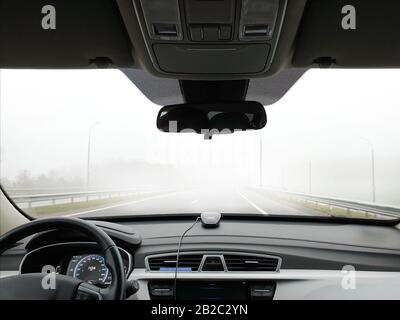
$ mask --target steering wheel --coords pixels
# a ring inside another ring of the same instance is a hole
[[[58,229],[67,229],[83,233],[99,245],[106,264],[112,275],[112,283],[106,288],[100,288],[85,282],[79,279],[57,274],[34,273],[30,274],[23,274],[2,278],[0,280],[0,300],[75,300],[120,300],[125,298],[125,276],[122,259],[119,251],[112,239],[101,229],[91,223],[80,219],[74,218],[56,217],[58,218],[45,218],[32,221],[22,225],[12,230],[0,237],[0,255],[14,244],[19,241],[29,236],[40,232]],[[45,276],[53,276],[53,286],[43,285]]]

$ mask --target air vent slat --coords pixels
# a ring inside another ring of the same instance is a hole
[[[167,256],[150,257],[148,260],[149,269],[152,271],[163,271],[163,267],[168,271],[173,271],[176,265],[176,256],[166,255]],[[190,271],[198,271],[203,255],[199,254],[200,255],[181,255],[179,258],[179,269],[185,269],[187,268],[192,270]]]
[[[277,259],[273,258],[263,258],[245,257],[246,256],[232,258],[229,256],[225,258],[226,260],[239,261],[274,261]]]
[[[227,271],[240,272],[258,272],[262,271],[267,272],[277,272],[280,264],[280,258],[278,257],[247,254],[221,254],[216,255],[222,255],[224,258]],[[176,255],[170,255],[166,254],[165,256],[162,255],[148,258],[148,268],[152,271],[174,271],[176,264]],[[208,253],[190,254],[185,255],[184,252],[179,258],[179,271],[199,271],[200,266],[204,256]],[[215,255],[215,252],[210,255]]]
[[[228,271],[277,271],[279,262],[279,258],[247,255],[224,255],[225,261]]]
[[[267,263],[259,262],[232,262],[228,260],[226,262],[233,264],[248,265],[276,265],[276,262]]]
[[[272,263],[276,263],[276,261],[270,261],[254,260],[234,260],[226,259],[224,260],[229,261],[233,263],[267,263],[265,264]]]

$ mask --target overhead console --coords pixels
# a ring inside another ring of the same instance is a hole
[[[174,75],[178,74],[195,75],[207,74],[246,75],[257,74],[265,72],[271,64],[279,37],[287,0],[134,0],[135,9],[153,66],[161,73]]]

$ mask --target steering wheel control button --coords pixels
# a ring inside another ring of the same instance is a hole
[[[75,300],[100,300],[95,296],[93,296],[93,295],[86,292],[78,292],[75,298]]]
[[[102,297],[100,293],[94,289],[89,288],[88,286],[83,283],[78,288],[77,292],[75,296],[75,300],[102,300]]]
[[[174,294],[174,290],[173,283],[150,283],[149,286],[149,290],[151,298],[158,299],[169,299],[173,298]]]

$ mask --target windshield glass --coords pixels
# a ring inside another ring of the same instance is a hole
[[[156,126],[156,116],[161,107],[149,101],[120,70],[2,70],[0,74],[1,132],[1,184],[14,203],[25,212],[34,217],[62,215],[77,216],[110,216],[197,213],[215,211],[222,213],[303,216],[335,216],[369,219],[392,219],[400,216],[400,140],[399,112],[400,91],[396,88],[400,78],[400,70],[309,70],[282,99],[273,105],[267,106],[268,124],[263,130],[216,136],[211,140],[204,140],[202,136],[190,133],[180,134],[159,132]]]

